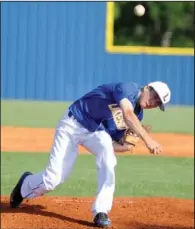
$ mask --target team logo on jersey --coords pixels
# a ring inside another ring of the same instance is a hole
[[[112,104],[108,105],[108,106],[112,114],[114,122],[118,130],[128,129],[126,128],[128,128],[124,121],[122,111],[118,105],[116,104]]]

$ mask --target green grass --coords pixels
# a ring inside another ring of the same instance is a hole
[[[58,121],[66,110],[69,105],[69,103],[65,102],[50,102],[20,101],[16,100],[12,101],[7,101],[3,100],[5,101],[1,101],[1,125],[17,126],[30,127],[39,127],[52,128],[56,126]]]
[[[118,163],[116,169],[116,196],[168,196],[181,198],[194,199],[194,184],[193,186],[194,179],[193,170],[194,162],[193,158],[167,157],[143,156],[121,156],[121,155],[117,157],[118,159]],[[28,153],[2,153],[1,158],[1,194],[8,195],[17,181],[22,172],[28,170],[32,171],[34,173],[44,170],[48,160],[48,154],[40,153],[42,154]],[[46,195],[69,196],[94,196],[96,192],[96,178],[95,157],[92,155],[79,155],[76,162],[72,173],[68,180],[60,186],[55,190]]]
[[[158,109],[149,110],[145,111],[144,122],[144,123],[148,124],[146,123],[152,124],[153,128],[153,132],[176,133],[194,134],[194,107],[185,107],[169,106],[165,112],[163,112]]]
[[[1,125],[17,126],[30,127],[39,127],[54,128],[63,114],[66,110],[70,103],[66,102],[37,102],[33,101],[5,100],[1,100]],[[181,133],[194,134],[194,107],[174,107],[167,107],[167,112],[162,112],[158,109],[150,110],[145,112],[143,123],[153,125],[153,132],[162,132]]]

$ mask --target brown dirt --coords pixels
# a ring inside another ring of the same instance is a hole
[[[1,199],[1,228],[6,229],[50,229],[90,229],[95,228],[92,223],[92,215],[90,209],[94,198],[50,197],[46,196],[27,201],[22,204],[20,208],[12,210],[9,206],[9,198],[4,196]],[[110,216],[112,220],[112,229],[190,229],[194,228],[194,200],[188,200],[172,198],[154,197],[150,198],[116,198]],[[55,129],[18,128],[14,127],[1,127],[2,132],[1,141],[1,150],[5,152],[49,152],[52,142]],[[163,145],[164,150],[163,155],[180,156],[194,156],[194,136],[174,134],[153,134],[153,137]],[[139,144],[134,151],[134,154],[149,154],[143,144]],[[81,146],[79,146],[79,153],[85,153],[88,151]]]
[[[5,152],[49,152],[52,142],[54,133],[54,129],[44,128],[32,128],[10,127],[1,127],[1,134],[2,132],[1,141],[1,150]],[[178,156],[187,156],[194,157],[194,136],[190,135],[174,134],[164,134],[151,134],[158,142],[162,144],[163,148],[163,155]],[[135,149],[134,148],[133,154],[145,154],[149,155],[148,151],[141,141]],[[79,150],[80,153],[87,153],[87,150],[80,145]]]
[[[48,197],[44,196],[24,203],[17,209],[11,209],[9,206],[8,197],[2,197],[1,210],[1,228],[6,229],[49,229],[47,228],[56,229],[90,229],[95,228],[92,223],[92,216],[91,212],[92,198],[82,198]],[[116,198],[114,202],[112,211],[110,215],[112,222],[112,229],[194,229],[194,200],[187,200],[172,198],[162,198],[154,197],[152,198]]]

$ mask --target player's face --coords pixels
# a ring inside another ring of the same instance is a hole
[[[153,89],[149,90],[147,87],[142,93],[140,99],[140,106],[144,109],[150,109],[158,107],[161,103],[161,101],[158,95]]]

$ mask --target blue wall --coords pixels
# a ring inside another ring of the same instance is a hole
[[[142,84],[155,80],[162,80],[168,83],[172,91],[172,104],[185,104],[192,105],[194,102],[194,57],[190,56],[163,56],[112,54],[105,53],[105,28],[106,6],[106,2],[2,2],[1,12],[2,14],[2,73],[1,94],[2,98],[11,99],[56,100],[74,100],[98,85],[103,83],[119,81],[136,81]]]

